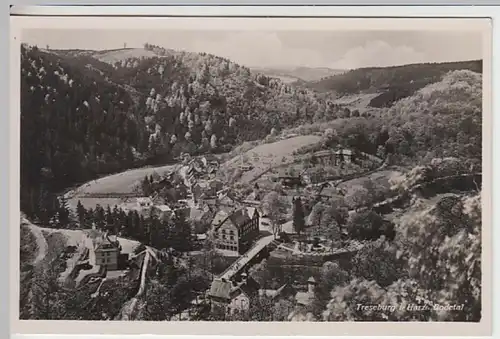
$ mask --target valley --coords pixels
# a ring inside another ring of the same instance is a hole
[[[481,151],[482,77],[475,62],[413,65],[343,72],[327,69],[311,70],[297,82],[280,79],[284,76],[256,70],[210,54],[175,51],[146,43],[143,48],[96,51],[39,49],[33,46],[22,46],[21,222],[20,317],[26,319],[190,321],[297,321],[308,318],[317,321],[380,321],[381,314],[363,315],[351,311],[364,295],[347,294],[343,289],[365,289],[368,283],[378,293],[365,295],[372,302],[389,303],[390,294],[410,290],[402,285],[415,282],[427,298],[444,303],[463,297],[449,278],[450,271],[467,269],[460,286],[471,294],[469,314],[429,313],[426,320],[477,321],[480,285],[481,185]],[[407,302],[418,303],[414,294],[406,294]],[[412,89],[392,95],[394,87]],[[409,312],[400,319],[415,320]]]

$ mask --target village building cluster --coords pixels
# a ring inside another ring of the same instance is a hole
[[[150,184],[150,195],[124,201],[118,208],[127,211],[136,211],[145,217],[153,214],[163,221],[182,215],[192,227],[191,232],[196,239],[203,240],[210,237],[217,249],[228,255],[239,255],[248,249],[259,235],[259,223],[260,213],[253,205],[238,201],[231,196],[231,192],[224,187],[224,183],[215,177],[219,164],[217,157],[208,155],[193,158],[188,155],[182,154],[183,165],[180,169],[166,173],[162,176],[157,176]]]
[[[307,286],[293,286],[288,283],[276,289],[264,288],[248,275],[248,268],[261,259],[261,254],[279,246],[279,241],[271,235],[269,241],[264,241],[261,232],[265,225],[269,228],[265,211],[261,207],[261,197],[258,189],[254,188],[253,192],[239,200],[216,176],[219,165],[217,158],[213,156],[194,157],[184,154],[181,156],[182,166],[174,171],[158,175],[152,179],[146,177],[149,194],[124,201],[119,207],[125,211],[136,211],[144,217],[155,215],[161,220],[167,220],[180,216],[184,217],[191,229],[191,236],[200,243],[210,239],[215,249],[224,256],[237,257],[236,261],[223,273],[214,278],[205,298],[210,304],[213,312],[216,308],[223,310],[226,315],[231,316],[239,312],[247,312],[256,298],[264,298],[277,302],[283,298],[293,302],[295,310],[305,309],[314,300],[314,290],[316,283],[313,277],[308,278]],[[128,258],[123,257],[119,242],[106,235],[94,244],[95,254],[95,264],[109,271],[118,270]],[[284,187],[312,187],[319,195],[324,194],[333,189],[338,194],[336,187],[311,185],[308,174],[304,171],[295,176],[279,174],[277,178]],[[328,155],[338,162],[349,162],[353,159],[348,151]]]

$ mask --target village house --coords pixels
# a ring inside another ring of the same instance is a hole
[[[212,190],[208,182],[206,181],[198,181],[192,186],[191,191],[193,195],[194,201],[198,201],[203,194],[210,196],[212,195]],[[213,192],[214,194],[215,196],[215,192]]]
[[[173,210],[174,213],[176,217],[182,218],[188,220],[191,212],[191,208],[189,206],[185,205],[177,205]]]
[[[208,181],[199,181],[192,187],[192,191],[195,201],[198,201],[203,195],[207,198],[216,198],[217,192],[223,189],[224,185],[222,181],[216,179]]]
[[[102,266],[108,270],[117,270],[118,266],[121,249],[121,247],[118,240],[112,240],[106,235],[105,234],[94,243],[95,260],[95,264],[98,266]]]
[[[222,194],[218,196],[218,204],[222,206],[236,206],[237,204],[237,202],[231,197],[226,193],[226,194]]]
[[[184,183],[179,183],[172,187],[168,187],[170,188],[165,187],[163,188],[159,191],[159,195],[165,200],[169,202],[175,202],[182,199],[186,199],[188,197],[188,193],[189,191],[187,187]]]
[[[144,217],[146,217],[150,214],[152,209],[153,209],[154,203],[153,199],[152,199],[148,197],[144,197],[140,198],[137,198],[130,201],[126,200],[126,201],[118,205],[118,208],[127,213],[131,211],[135,211],[140,215]]]
[[[203,164],[200,159],[194,159],[189,162],[188,168],[186,172],[186,174],[188,178],[192,177],[196,178],[200,178],[205,172]]]
[[[337,150],[335,153],[335,165],[337,165],[341,163],[349,163],[353,162],[353,153],[351,150],[347,149],[340,149],[342,150]]]
[[[284,186],[289,187],[299,187],[304,186],[311,183],[311,180],[309,176],[305,174],[305,170],[301,172],[296,175],[292,173],[290,173],[286,170],[280,170],[277,174],[277,178],[280,183]]]
[[[210,167],[215,168],[215,169],[219,167],[219,162],[218,158],[211,154],[207,154],[201,158],[201,160],[205,167]]]
[[[215,195],[222,190],[223,190],[224,186],[224,184],[221,180],[215,179],[213,179],[209,181],[209,185],[214,192],[214,196]]]
[[[242,273],[241,281],[237,282],[231,282],[224,279],[215,279],[212,283],[211,287],[208,293],[208,297],[212,306],[212,310],[218,307],[223,309],[226,315],[233,315],[239,312],[245,312],[249,310],[252,299],[258,296],[259,286],[252,278],[247,278],[246,273]]]
[[[216,196],[208,195],[205,193],[203,193],[197,201],[197,203],[203,204],[212,207],[210,208],[215,208],[218,200]]]
[[[137,207],[140,209],[147,209],[152,207],[153,205],[153,200],[149,197],[142,197],[136,199]]]
[[[319,151],[314,153],[313,157],[314,161],[317,165],[331,165],[336,166],[340,164],[346,163],[350,163],[354,161],[354,154],[352,150],[348,149],[338,149],[334,151],[330,150],[325,150]]]
[[[255,210],[251,213],[252,217],[249,216],[249,213],[246,208],[241,208],[231,211],[221,210],[216,214],[211,224],[212,230],[212,237],[216,248],[228,251],[232,251],[238,254],[244,253],[258,236],[259,232],[259,213]]]
[[[242,164],[239,166],[240,170],[245,171],[243,172],[249,171],[253,169],[253,166],[249,164]]]
[[[164,204],[160,205],[155,205],[154,208],[155,213],[157,214],[160,220],[168,220],[173,217],[174,211],[167,205]]]
[[[316,283],[314,277],[310,277],[307,281],[307,291],[301,291],[297,292],[295,296],[295,300],[297,305],[306,307],[312,303],[314,299]]]
[[[188,153],[185,152],[181,154],[179,158],[181,159],[179,160],[185,161],[189,161],[191,159],[191,155]]]
[[[208,204],[204,206],[196,207],[191,208],[190,212],[190,216],[189,218],[192,224],[195,233],[205,233],[209,230],[211,222],[215,214],[212,210]]]

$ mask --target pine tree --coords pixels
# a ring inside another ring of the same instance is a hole
[[[143,195],[145,196],[149,196],[151,193],[151,183],[150,178],[147,177],[149,176],[145,176],[141,185]]]
[[[78,200],[76,211],[77,211],[77,215],[80,226],[82,228],[84,227],[85,221],[86,211],[80,200]]]
[[[95,221],[97,228],[101,230],[104,229],[105,225],[105,220],[106,218],[104,209],[99,205],[97,205],[95,209]]]
[[[294,199],[293,220],[293,227],[295,232],[300,235],[300,234],[305,228],[305,215],[302,203],[300,197]]]
[[[183,252],[188,251],[192,248],[191,233],[191,228],[184,217],[184,216],[180,215],[176,215],[172,220],[171,225],[171,244],[174,249]]]
[[[110,231],[114,229],[114,219],[110,206],[108,205],[105,216],[106,224],[105,223],[106,230]]]
[[[58,208],[57,213],[58,217],[59,227],[64,228],[69,228],[71,223],[70,216],[70,210],[69,205],[67,199],[63,196],[58,200]]]

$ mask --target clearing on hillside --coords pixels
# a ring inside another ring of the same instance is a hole
[[[116,193],[120,194],[127,193],[133,193],[137,183],[145,177],[155,173],[162,174],[174,169],[176,165],[167,165],[156,167],[149,167],[134,169],[111,175],[88,182],[69,192],[65,195],[71,208],[75,210],[79,199],[85,208],[94,208],[98,204],[105,208],[108,206],[112,207],[121,203],[123,199],[115,197],[90,197],[82,198],[83,195],[90,194],[111,194]]]
[[[77,188],[74,192],[77,196],[82,194],[103,193],[132,193],[136,183],[138,180],[142,180],[147,175],[151,175],[155,173],[161,174],[173,170],[176,165],[164,165],[166,166],[152,167],[148,167],[129,170],[104,177],[89,182]]]
[[[374,108],[370,106],[371,100],[379,96],[382,93],[365,93],[367,94],[362,94],[346,95],[339,98],[334,101],[335,104],[342,105],[349,108],[352,111],[357,110],[361,113],[369,110],[373,110]]]
[[[239,181],[245,183],[249,183],[253,181],[273,167],[292,162],[294,159],[293,152],[305,146],[317,143],[321,141],[321,137],[314,135],[307,135],[303,136],[299,136],[257,146],[241,155],[233,158],[229,160],[221,166],[221,170],[227,173],[233,172],[237,170],[243,170],[239,167],[250,166],[244,169]]]
[[[102,53],[97,53],[92,56],[100,61],[111,64],[131,58],[141,58],[146,57],[144,58],[161,57],[152,51],[146,50],[142,48],[131,48],[127,49],[124,49],[109,51]]]

